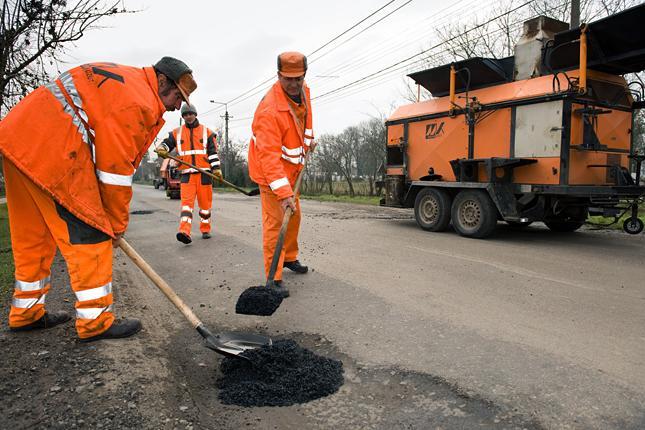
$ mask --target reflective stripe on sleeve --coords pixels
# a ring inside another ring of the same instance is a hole
[[[311,129],[305,129],[304,134],[309,136],[313,136],[313,130]]]
[[[122,175],[111,173],[105,172],[98,169],[96,171],[99,181],[105,184],[111,185],[122,186],[132,186],[133,175]]]
[[[112,284],[111,282],[99,287],[75,292],[78,301],[86,301],[98,299],[104,297],[108,295],[112,292]]]
[[[273,192],[274,191],[284,186],[290,185],[288,180],[287,177],[283,177],[272,182],[269,185],[269,186]]]
[[[301,156],[297,157],[290,157],[284,154],[281,154],[282,158],[292,163],[293,164],[304,164],[304,157]]]
[[[179,154],[181,155],[206,155],[206,150],[204,149],[200,150],[194,150],[184,151]]]
[[[219,160],[219,158],[217,154],[213,154],[208,156],[208,160]]]
[[[220,161],[215,161],[210,163],[211,165],[211,167],[215,168],[219,168],[221,164],[220,165]]]
[[[312,139],[305,137],[304,140],[304,144],[308,147],[310,146],[313,139]]]
[[[112,305],[106,307],[100,308],[76,308],[76,314],[77,318],[82,319],[97,319],[101,315],[106,312],[112,312]]]
[[[45,278],[38,281],[28,282],[16,280],[14,285],[16,289],[22,292],[37,291],[42,289],[51,282],[49,276]]]
[[[45,303],[46,294],[42,294],[39,298],[26,298],[28,299],[20,298],[12,298],[12,306],[16,308],[29,309],[36,305],[40,305]]]
[[[299,147],[291,149],[284,146],[282,146],[282,150],[286,155],[293,156],[297,156],[302,154],[303,152],[302,147]]]

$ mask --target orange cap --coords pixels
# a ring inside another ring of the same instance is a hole
[[[298,52],[284,52],[279,55],[277,59],[278,71],[282,76],[293,78],[303,76],[307,70],[307,61],[306,56]]]
[[[191,73],[186,73],[181,75],[176,83],[177,86],[181,93],[183,98],[186,103],[190,103],[189,99],[189,95],[198,87]]]

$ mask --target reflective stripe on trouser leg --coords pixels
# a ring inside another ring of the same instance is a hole
[[[72,245],[74,249],[68,250],[76,261],[74,265],[70,264],[70,278],[77,300],[75,304],[76,312],[76,326],[79,336],[83,338],[95,336],[105,331],[112,325],[114,318],[112,311],[113,298],[112,289],[112,251],[111,240],[92,245]]]
[[[45,312],[44,299],[50,287],[50,268],[56,252],[56,246],[46,222],[36,201],[31,194],[31,188],[43,193],[38,187],[5,158],[3,162],[8,202],[8,212],[16,281],[13,296],[13,301],[9,314],[9,326],[15,328],[27,325],[41,318]]]
[[[276,195],[271,191],[269,187],[264,186],[260,186],[260,192],[262,211],[263,243],[263,251],[265,271],[266,276],[268,276],[277,240],[283,217],[283,212],[279,201]],[[274,280],[281,280],[285,251],[283,246],[280,259],[278,263]]]
[[[211,213],[213,192],[211,183],[207,184],[201,184],[201,179],[197,185],[197,196],[198,204],[200,209],[199,214],[201,222],[200,223],[200,233],[207,233],[211,231],[211,227],[212,211]],[[209,222],[204,222],[205,219]]]
[[[180,184],[181,204],[182,209],[180,218],[179,231],[190,236],[191,234],[192,221],[194,202],[197,192],[195,180],[200,178],[200,174],[189,174],[189,182]]]
[[[296,197],[296,205],[297,211],[292,214],[285,236],[284,247],[285,252],[284,257],[284,261],[294,261],[298,259],[298,237],[301,218],[300,203],[300,199]]]
[[[44,306],[47,293],[50,289],[50,276],[44,278],[36,281],[28,281],[16,280],[11,305],[9,326],[16,328],[27,325],[41,318],[45,312]]]

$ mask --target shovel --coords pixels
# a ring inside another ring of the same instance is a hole
[[[285,297],[288,297],[288,290],[284,287],[278,287],[276,284],[274,279],[284,242],[287,228],[293,212],[292,208],[287,206],[277,240],[276,245],[269,272],[266,283],[266,287],[282,290]],[[309,153],[310,151],[305,154],[305,157],[302,170],[298,174],[293,192],[297,197],[304,174]]]
[[[203,323],[181,299],[173,290],[122,237],[119,241],[119,246],[122,250],[144,273],[179,310],[205,340],[205,346],[210,349],[218,353],[226,356],[247,359],[241,355],[244,351],[272,345],[272,341],[270,337],[256,334],[234,333],[226,333],[214,334],[209,331]]]
[[[258,188],[252,189],[251,191],[247,191],[224,179],[217,176],[206,170],[200,168],[188,162],[186,162],[170,154],[166,154],[161,158],[166,157],[172,159],[180,163],[188,166],[198,171],[199,172],[219,181],[219,182],[228,186],[248,196],[254,196],[259,195],[260,192]]]

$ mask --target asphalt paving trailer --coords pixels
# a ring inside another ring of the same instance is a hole
[[[386,193],[381,205],[396,207],[414,207],[417,224],[427,231],[443,231],[451,224],[462,236],[482,238],[492,234],[499,219],[520,227],[541,220],[553,231],[568,232],[581,228],[589,214],[618,217],[624,213],[629,214],[622,227],[629,233],[638,234],[643,230],[643,223],[638,217],[638,208],[645,194],[645,187],[640,184],[641,164],[645,156],[635,152],[634,117],[645,104],[645,84],[634,73],[645,70],[645,34],[640,27],[645,20],[645,5],[640,5],[604,19],[572,29],[565,23],[542,16],[525,22],[522,36],[515,48],[515,55],[507,58],[472,58],[408,75],[433,95],[432,99],[399,107],[387,120]],[[635,77],[629,82],[624,75]]]

